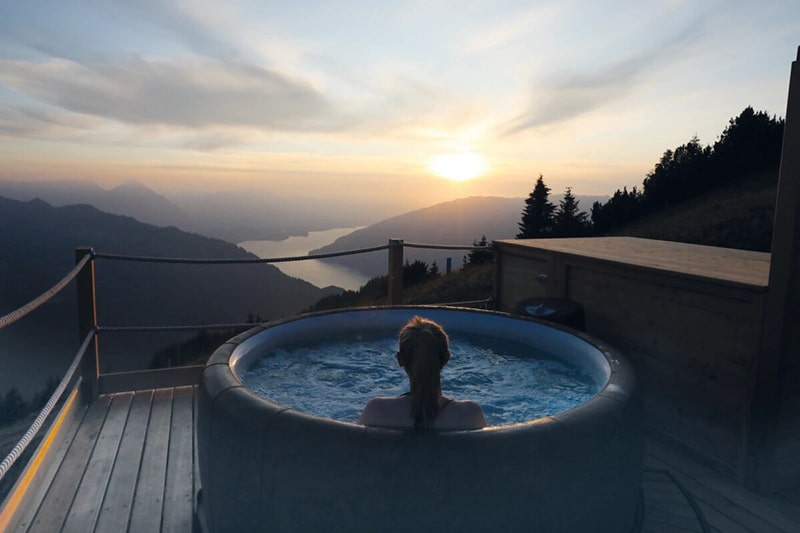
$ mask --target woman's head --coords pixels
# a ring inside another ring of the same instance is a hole
[[[411,414],[417,426],[429,427],[438,413],[441,390],[440,370],[450,359],[449,341],[447,335],[441,326],[435,322],[415,315],[399,332],[399,351],[397,355],[398,362],[405,370],[409,378],[411,391]]]

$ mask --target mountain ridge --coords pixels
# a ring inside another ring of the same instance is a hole
[[[513,198],[493,196],[471,196],[440,203],[392,217],[345,235],[331,244],[311,251],[310,254],[325,253],[376,246],[386,244],[390,238],[402,238],[409,242],[429,244],[458,245],[469,246],[484,235],[488,240],[514,238],[519,231],[518,226],[524,206],[524,198]],[[350,256],[325,260],[353,268],[369,276],[386,274],[386,257],[374,254]],[[468,252],[447,250],[428,250],[408,248],[404,252],[404,258],[410,261],[418,259],[430,263],[435,261],[443,272],[448,256],[457,269]],[[589,202],[608,198],[604,196],[577,196],[582,210],[588,210],[591,206]],[[557,204],[562,195],[551,195],[551,201]]]
[[[297,313],[329,293],[304,281],[284,275],[273,265],[263,264],[213,265],[184,265],[135,263],[98,259],[95,266],[98,320],[102,326],[145,326],[244,322],[250,312],[268,320]],[[133,218],[105,213],[89,205],[52,206],[39,199],[23,202],[0,197],[0,232],[5,236],[0,242],[0,315],[10,312],[47,290],[65,275],[74,265],[74,247],[92,246],[100,253],[164,257],[217,258],[256,258],[232,243],[184,232],[174,227],[163,228],[139,222]],[[14,363],[23,370],[0,375],[0,391],[43,366],[55,377],[64,369],[77,338],[75,288],[67,287],[57,297],[30,316],[0,331],[1,358],[23,350],[27,357],[14,357]],[[154,349],[183,334],[101,335],[101,350],[109,355],[104,361],[106,371],[116,371],[147,366]],[[29,385],[38,390],[42,383]]]

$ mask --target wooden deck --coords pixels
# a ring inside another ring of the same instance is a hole
[[[196,472],[194,437],[194,387],[189,386],[104,395],[83,411],[80,423],[61,443],[39,492],[24,512],[17,527],[18,531],[52,532],[61,531],[77,532],[106,531],[110,532],[179,531],[191,532],[192,528],[192,496],[195,492]]]
[[[171,388],[104,395],[80,414],[82,420],[60,445],[43,483],[17,526],[18,531],[134,532],[145,531],[192,531],[192,497],[198,486],[193,428],[195,414],[194,387]],[[652,439],[647,439],[643,488],[645,507],[642,532],[648,533],[704,531],[695,509],[700,509],[711,531],[723,533],[794,533],[800,531],[800,490],[766,497],[751,492]]]

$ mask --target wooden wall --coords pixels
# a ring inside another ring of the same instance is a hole
[[[675,261],[676,244],[623,238],[598,241],[583,239],[568,248],[555,241],[500,241],[495,243],[500,257],[497,290],[499,310],[514,312],[520,300],[530,297],[564,297],[584,305],[587,332],[608,342],[630,358],[637,370],[644,394],[644,422],[648,430],[701,456],[723,473],[743,482],[746,472],[753,369],[757,362],[767,284],[714,278],[715,272],[706,277],[682,272],[678,265],[674,271],[646,266],[647,260],[637,260],[640,264],[609,260],[616,244],[630,251],[639,245],[651,255],[660,248]],[[718,258],[730,271],[733,261],[745,262],[754,259],[768,264],[768,254]],[[579,249],[596,247],[594,242],[602,242],[603,258],[580,254]],[[722,249],[689,248],[691,254],[718,253]],[[537,282],[536,276],[542,273],[549,275],[546,283]],[[763,271],[750,277],[761,279],[767,277]]]
[[[792,65],[786,114],[772,247],[772,258],[769,276],[769,291],[765,309],[764,332],[762,339],[752,413],[753,424],[750,438],[753,443],[748,475],[749,483],[760,489],[767,491],[797,484],[800,474],[800,212],[800,94],[800,46],[796,60]]]

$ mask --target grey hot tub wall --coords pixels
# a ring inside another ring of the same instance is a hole
[[[241,385],[227,364],[235,346],[264,328],[253,328],[217,349],[206,367],[199,397],[198,442],[205,521],[212,531],[254,530],[287,531],[359,531],[368,530],[421,531],[584,531],[629,532],[634,525],[640,485],[642,444],[639,429],[639,395],[631,368],[611,351],[600,345],[612,367],[610,385],[578,408],[528,423],[472,431],[450,432],[420,432],[370,428],[307,415],[260,398]]]

